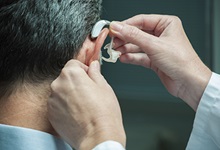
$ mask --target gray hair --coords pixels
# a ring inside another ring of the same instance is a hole
[[[18,81],[35,82],[41,82],[49,79],[53,80],[59,75],[60,71],[68,60],[77,55],[82,45],[86,38],[90,33],[94,24],[100,19],[101,9],[101,0],[1,0],[0,5],[0,48],[0,91],[5,91],[9,85]]]

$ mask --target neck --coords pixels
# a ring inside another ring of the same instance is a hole
[[[56,135],[56,134],[47,118],[47,100],[50,94],[50,90],[49,84],[44,84],[35,86],[31,85],[22,85],[22,87],[20,87],[8,97],[3,99],[0,99],[0,123],[9,125],[22,127],[29,128],[46,132],[51,134]]]

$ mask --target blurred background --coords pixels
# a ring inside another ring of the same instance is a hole
[[[124,120],[124,124],[127,135],[127,149],[144,150],[184,150],[190,135],[192,128],[195,112],[178,98],[175,98],[169,94],[153,71],[137,66],[128,65],[117,62],[116,64],[112,64],[103,62],[102,71],[103,74],[116,93],[121,106]],[[220,73],[220,34],[219,30],[220,24],[220,0],[146,0],[103,0],[103,14],[102,18],[111,21],[121,21],[138,14],[163,14],[176,15],[182,20],[184,28],[194,48],[204,63],[216,72]]]

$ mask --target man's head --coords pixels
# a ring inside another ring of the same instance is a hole
[[[88,36],[90,33],[94,24],[99,20],[101,9],[101,0],[1,0],[0,3],[0,77],[0,99],[4,96],[8,95],[15,90],[17,86],[24,83],[35,84],[54,80],[59,75],[60,71],[67,61],[73,58],[77,58],[85,63],[90,63],[93,59],[97,59],[98,52],[89,51],[89,49],[95,50],[99,49],[102,42],[106,35],[102,36],[101,41],[92,41]]]

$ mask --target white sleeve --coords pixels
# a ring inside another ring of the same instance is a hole
[[[213,72],[210,80],[204,92],[197,110],[193,126],[193,129],[186,149],[189,150],[219,150],[220,148],[220,75],[214,73]]]
[[[91,150],[125,150],[125,148],[119,143],[115,141],[106,141],[102,143],[101,143]]]

